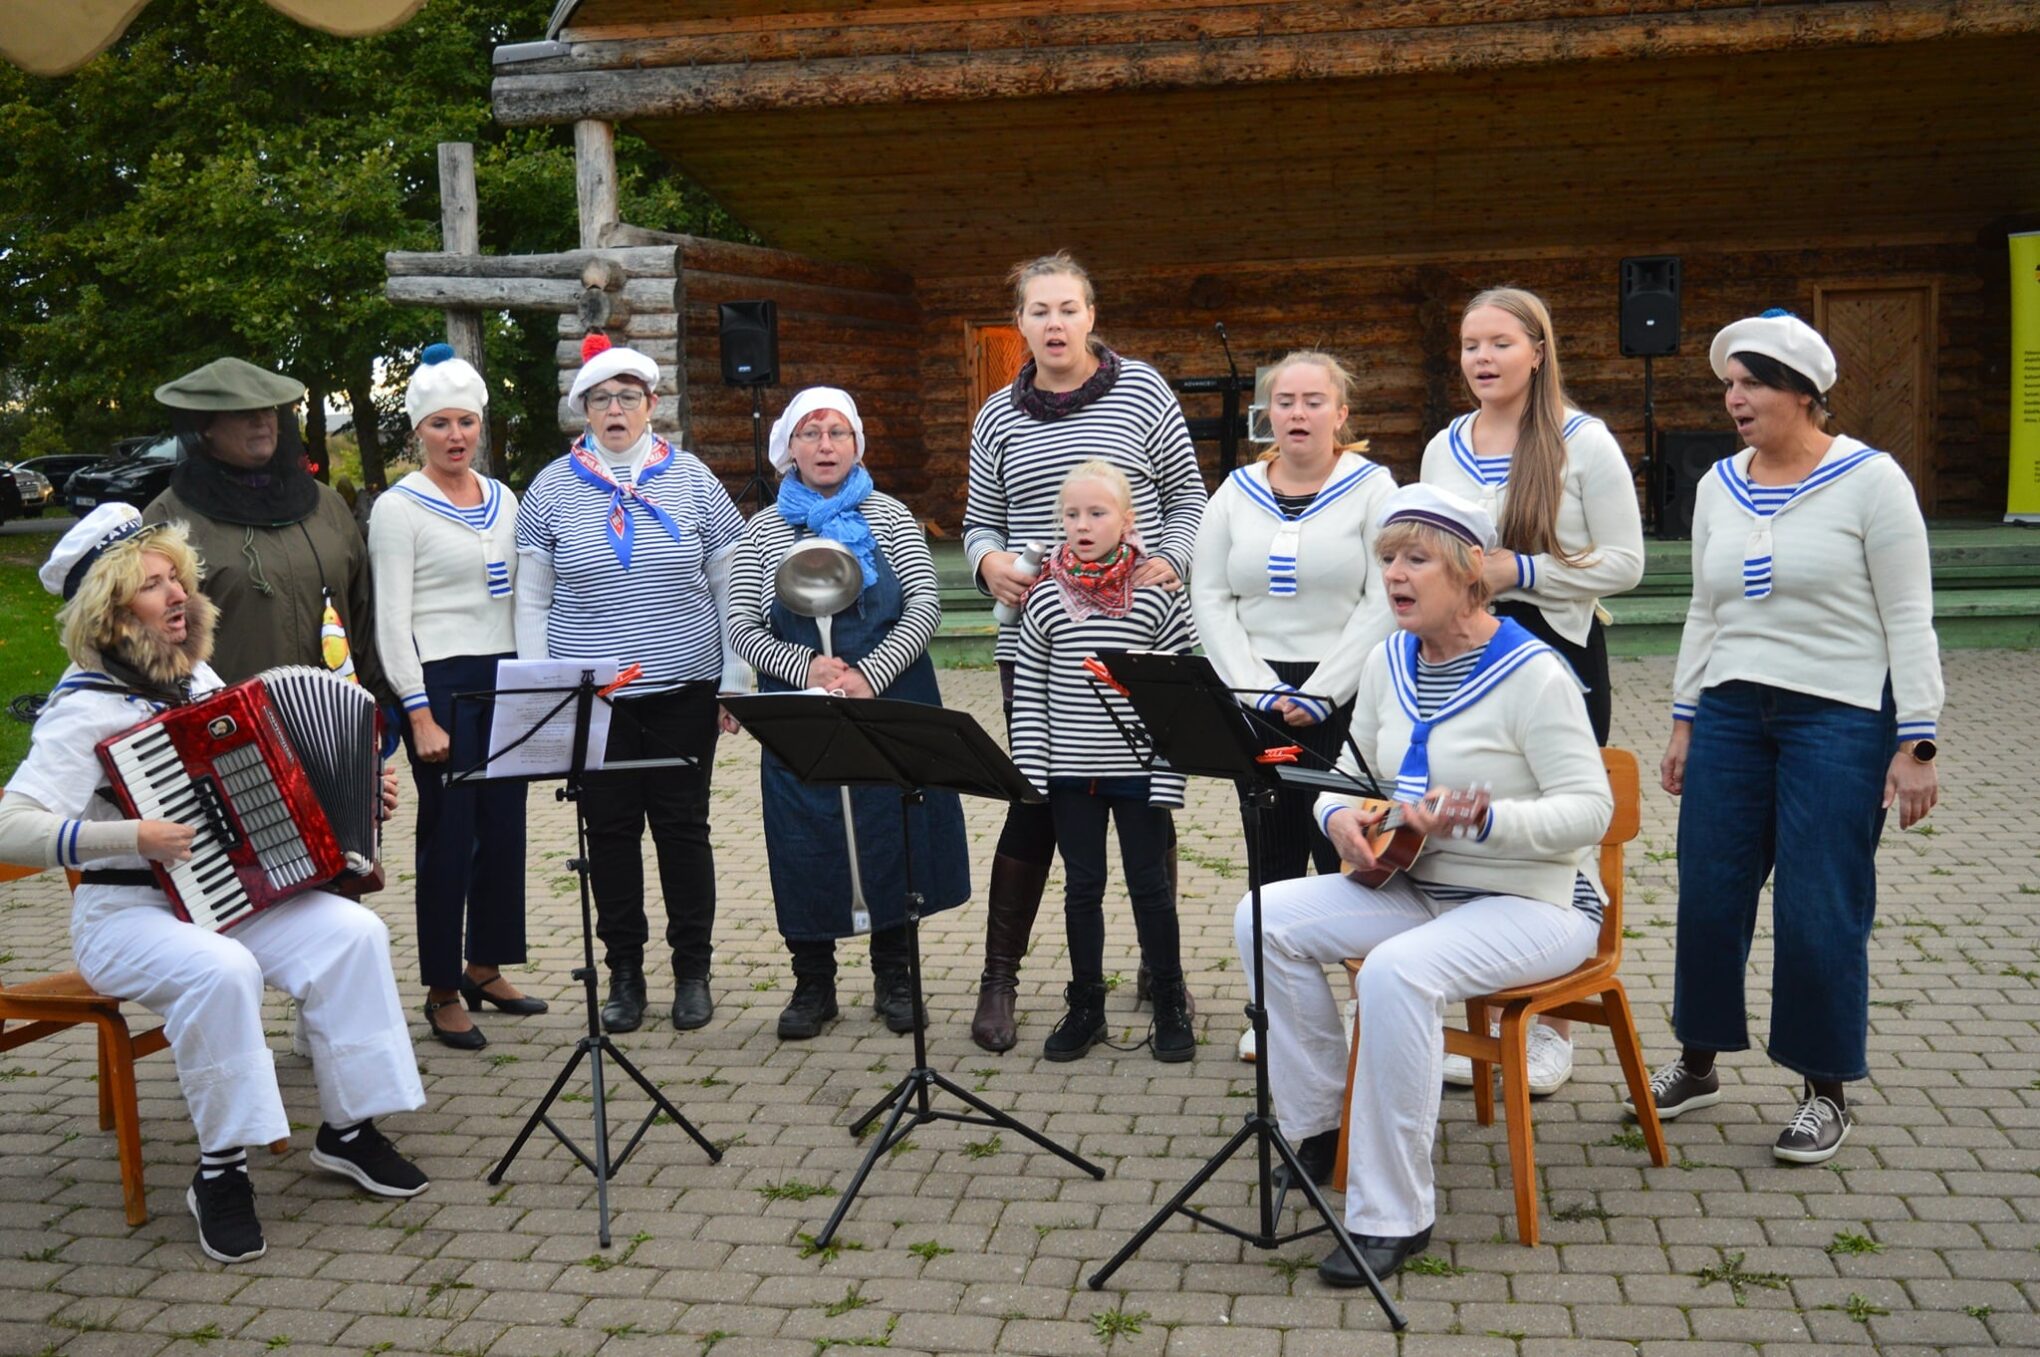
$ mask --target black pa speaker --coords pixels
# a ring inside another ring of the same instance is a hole
[[[1663,463],[1663,507],[1657,534],[1660,538],[1683,539],[1690,537],[1697,488],[1701,480],[1717,462],[1736,453],[1740,445],[1734,431],[1664,431],[1658,436]]]
[[[769,386],[778,384],[779,365],[776,303],[771,300],[722,302],[718,308],[721,370],[724,383],[734,386]]]
[[[1678,256],[1625,257],[1620,264],[1619,303],[1620,353],[1626,357],[1652,357],[1673,355],[1678,351],[1680,323],[1681,261]]]

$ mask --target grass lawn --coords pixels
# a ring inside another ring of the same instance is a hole
[[[50,546],[41,537],[9,538],[0,550],[0,624],[0,707],[20,694],[48,692],[68,662],[58,642],[54,614],[58,601],[44,590],[35,575]],[[0,782],[10,775],[28,751],[31,728],[0,714]]]

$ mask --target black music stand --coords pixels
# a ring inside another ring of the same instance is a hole
[[[541,1124],[597,1179],[598,1244],[605,1249],[612,1245],[607,1184],[635,1150],[661,1114],[667,1116],[705,1151],[711,1163],[720,1162],[722,1154],[628,1058],[601,1027],[593,942],[593,906],[583,795],[588,780],[609,773],[698,766],[696,757],[679,757],[618,761],[592,771],[586,767],[594,702],[612,703],[608,690],[597,686],[593,669],[582,669],[579,683],[567,688],[508,688],[454,694],[456,708],[463,702],[488,702],[505,695],[558,695],[559,701],[533,722],[532,727],[495,754],[498,758],[530,740],[571,703],[575,713],[570,765],[564,774],[522,775],[518,780],[535,781],[564,776],[555,798],[574,805],[578,852],[567,864],[578,877],[584,963],[570,974],[583,985],[588,1027],[548,1091],[486,1180],[495,1186]],[[646,1093],[654,1105],[618,1155],[611,1157],[603,1063],[605,1054]],[[590,1062],[593,1123],[592,1156],[581,1148],[548,1114],[583,1057]],[[484,748],[475,762],[446,778],[449,784],[488,779],[491,754]]]
[[[882,1100],[850,1125],[857,1138],[883,1113],[887,1119],[815,1242],[827,1246],[880,1157],[924,1124],[945,1120],[1012,1131],[1100,1180],[1104,1171],[929,1067],[918,931],[921,897],[914,887],[910,813],[929,787],[1004,801],[1038,802],[1042,799],[1006,754],[967,713],[904,701],[786,693],[724,698],[724,707],[801,781],[817,785],[894,787],[899,791],[907,893],[905,912],[914,1007],[914,1067]],[[931,1104],[931,1087],[965,1102],[976,1114],[939,1110]]]
[[[1246,1011],[1256,1040],[1255,1105],[1233,1137],[1086,1283],[1096,1291],[1173,1215],[1182,1215],[1262,1249],[1272,1249],[1327,1231],[1352,1261],[1395,1331],[1408,1325],[1281,1132],[1270,1105],[1270,1062],[1265,1005],[1261,865],[1265,860],[1265,816],[1275,805],[1283,784],[1347,792],[1359,786],[1343,773],[1300,769],[1267,760],[1254,720],[1204,657],[1169,653],[1106,651],[1098,657],[1140,717],[1146,733],[1143,757],[1184,775],[1223,778],[1237,784],[1252,830],[1255,848],[1249,863],[1249,892],[1252,904],[1253,990]],[[1258,1148],[1258,1230],[1249,1231],[1211,1217],[1186,1203],[1251,1138]],[[1278,1233],[1277,1220],[1283,1203],[1272,1182],[1276,1156],[1288,1167],[1290,1184],[1300,1186],[1322,1223],[1286,1234]],[[1138,733],[1125,730],[1131,746]]]

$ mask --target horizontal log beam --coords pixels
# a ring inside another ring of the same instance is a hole
[[[1851,0],[1832,4],[1393,30],[1353,30],[1338,34],[1246,36],[1218,41],[1107,44],[1076,49],[1035,47],[562,73],[498,76],[491,87],[496,120],[509,126],[592,119],[639,120],[764,110],[1009,99],[1071,94],[1353,79],[1605,60],[1630,61],[2040,33],[2040,7],[2027,0],[1954,0],[1928,8],[1897,8],[1882,0]]]
[[[579,314],[588,293],[609,299],[610,310],[626,320],[632,312],[673,312],[676,304],[676,281],[670,278],[633,279],[616,293],[584,288],[578,276],[565,279],[537,278],[471,278],[436,276],[392,276],[385,281],[385,296],[398,305],[548,311]],[[592,328],[583,320],[582,329]]]
[[[384,257],[386,273],[391,276],[433,276],[467,278],[513,278],[582,279],[589,267],[603,263],[620,267],[628,277],[673,277],[679,267],[677,246],[512,255],[484,255],[476,253],[420,252],[387,252]]]

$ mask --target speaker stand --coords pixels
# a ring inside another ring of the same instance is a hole
[[[754,465],[752,475],[735,499],[737,507],[741,510],[754,491],[758,497],[758,508],[768,507],[776,501],[776,486],[770,474],[765,451],[765,437],[763,423],[763,389],[761,385],[751,385],[752,421],[754,448]]]

